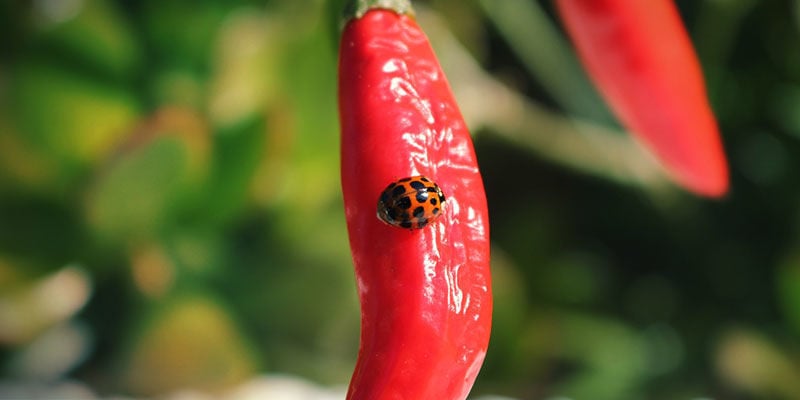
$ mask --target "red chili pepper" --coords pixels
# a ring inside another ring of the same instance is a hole
[[[362,313],[359,356],[347,398],[369,400],[392,399],[466,399],[484,359],[490,334],[492,301],[490,284],[488,215],[484,189],[469,133],[444,75],[428,41],[412,16],[402,13],[411,9],[408,1],[391,2],[391,10],[369,1],[344,28],[340,50],[339,79],[339,100],[341,127],[341,168],[344,203]],[[384,224],[376,215],[379,197],[386,186],[398,179],[422,174],[438,184],[446,199],[440,218],[417,230]]]
[[[727,166],[715,119],[708,103],[700,66],[674,3],[669,0],[556,0],[557,9],[586,69],[600,91],[622,122],[654,152],[680,184],[701,195],[716,197],[724,195],[728,189],[728,175]]]

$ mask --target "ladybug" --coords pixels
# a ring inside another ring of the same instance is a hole
[[[446,199],[441,189],[435,182],[424,176],[414,176],[401,179],[388,185],[380,195],[377,205],[377,215],[380,220],[392,226],[408,229],[421,229],[437,219],[441,215]]]

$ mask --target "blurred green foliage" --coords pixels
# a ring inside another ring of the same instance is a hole
[[[69,379],[85,381],[100,394],[160,395],[189,386],[216,393],[260,373],[296,374],[324,384],[343,385],[348,381],[358,348],[359,314],[339,190],[336,68],[339,1],[215,1],[37,0],[0,3],[0,202],[0,364],[3,380],[47,382]],[[490,351],[474,391],[531,399],[561,396],[578,399],[670,399],[679,398],[800,399],[800,187],[795,182],[800,160],[800,1],[678,1],[698,50],[729,155],[733,181],[731,195],[716,202],[695,198],[674,188],[656,190],[644,183],[623,184],[599,174],[585,174],[533,153],[489,124],[474,131],[489,201],[494,254],[495,321]],[[480,1],[439,0],[419,3],[420,15],[436,13],[493,78],[568,121],[575,116],[614,129],[614,123],[573,58],[548,2],[517,0],[518,8]]]

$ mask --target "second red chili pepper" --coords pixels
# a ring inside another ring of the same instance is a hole
[[[577,49],[585,68],[623,124],[642,140],[658,157],[679,183],[693,192],[706,196],[717,197],[726,193],[728,188],[728,171],[716,122],[708,103],[701,68],[674,4],[671,0],[556,0],[556,5],[565,27]]]
[[[466,398],[483,362],[490,334],[492,301],[490,281],[488,216],[485,195],[470,136],[443,73],[426,37],[411,16],[401,13],[409,9],[407,0],[393,10],[379,8],[376,1],[360,1],[369,5],[355,12],[359,17],[346,24],[341,41],[339,73],[339,101],[342,137],[341,150],[342,183],[348,229],[362,311],[361,343],[356,368],[349,388],[348,399],[424,399],[453,400]],[[388,184],[402,178],[423,174],[439,185],[446,199],[440,218],[421,228],[412,230],[385,224],[376,216],[379,197]]]

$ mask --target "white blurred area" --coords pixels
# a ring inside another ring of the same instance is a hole
[[[323,387],[301,378],[285,375],[265,375],[256,377],[249,381],[222,394],[214,395],[192,390],[178,391],[159,398],[166,400],[259,400],[263,399],[276,400],[341,400],[345,398],[346,392],[346,387]],[[48,386],[33,384],[5,382],[0,382],[0,399],[19,399],[42,400],[49,399],[82,400],[104,399],[113,400],[133,400],[134,398],[119,396],[100,397],[84,384],[68,381],[64,381]],[[470,399],[477,400],[516,400],[511,398],[498,396],[483,396]],[[558,400],[570,400],[564,398]]]
[[[347,388],[324,388],[302,379],[293,377],[277,375],[275,376],[259,376],[225,393],[214,395],[190,389],[177,391],[159,398],[167,400],[210,400],[214,399],[231,400],[253,400],[260,399],[283,400],[327,400],[344,399]],[[85,384],[68,381],[63,381],[49,385],[43,385],[39,383],[9,382],[0,382],[0,399],[55,399],[86,400],[97,399],[120,400],[135,399],[131,397],[117,396],[100,397]]]

